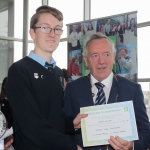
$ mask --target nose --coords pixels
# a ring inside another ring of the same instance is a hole
[[[48,34],[53,37],[55,36],[55,32],[54,29],[53,30],[52,28]]]
[[[100,54],[98,61],[99,64],[104,64],[105,60],[104,62],[104,57],[101,55]]]

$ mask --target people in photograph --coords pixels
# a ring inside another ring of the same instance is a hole
[[[71,43],[72,49],[76,49],[78,45],[78,34],[76,30],[76,26],[78,26],[74,24],[73,26],[72,24],[72,31],[70,35],[69,36],[69,43]]]
[[[45,5],[43,5],[36,9],[36,13],[32,17],[30,23],[30,27],[29,31],[30,35],[34,42],[34,50],[30,51],[29,55],[14,63],[13,63],[9,69],[7,82],[5,87],[7,96],[9,100],[12,109],[13,123],[13,128],[15,132],[15,150],[82,150],[82,148],[74,143],[70,138],[65,135],[67,133],[74,133],[76,128],[80,128],[80,124],[81,118],[85,116],[78,114],[76,118],[70,117],[65,116],[62,111],[64,91],[63,84],[63,74],[61,69],[57,66],[55,61],[52,55],[54,51],[55,51],[59,44],[60,38],[63,32],[62,28],[63,26],[63,15],[58,9]]]
[[[78,63],[78,59],[76,57],[75,61],[72,66],[72,75],[75,76],[79,76],[80,74]]]
[[[112,33],[112,35],[115,35],[116,31],[116,26],[117,25],[113,24]]]
[[[101,25],[99,21],[97,24],[97,32],[100,32],[101,30]]]
[[[113,42],[106,36],[100,33],[96,33],[86,38],[83,54],[85,63],[88,68],[89,68],[90,72],[87,76],[83,76],[76,80],[67,84],[64,97],[64,105],[63,112],[67,115],[74,117],[80,112],[80,108],[83,107],[98,105],[96,100],[98,92],[96,85],[101,83],[104,87],[103,88],[104,93],[103,95],[104,97],[102,105],[104,105],[122,102],[131,101],[133,102],[136,122],[139,139],[135,141],[128,141],[118,136],[112,136],[108,139],[109,145],[100,145],[88,147],[83,147],[81,131],[77,130],[77,134],[71,136],[75,142],[79,145],[85,150],[133,150],[131,149],[138,150],[145,150],[148,148],[150,141],[150,125],[148,117],[146,112],[146,108],[144,102],[144,98],[140,84],[135,83],[127,79],[116,74],[112,69],[115,62],[115,58],[116,52]]]
[[[102,24],[100,32],[105,35],[105,31],[104,24]]]
[[[89,22],[88,25],[87,31],[92,30],[94,30],[93,26],[91,22]]]
[[[78,39],[80,43],[80,44],[81,49],[83,45],[83,41],[85,37],[85,31],[84,26],[85,25],[81,24],[80,32],[78,34]]]
[[[124,25],[120,24],[118,31],[120,39],[120,42],[123,43],[124,41],[124,35],[123,37],[124,31],[123,26]]]
[[[82,55],[80,53],[79,58],[79,66],[78,64],[79,68],[80,75],[82,75]]]
[[[89,22],[87,27],[86,36],[90,35],[91,34],[95,33],[95,32],[92,22]]]
[[[77,59],[77,55],[78,54],[74,53],[73,57],[69,60],[67,72],[67,76],[70,78],[72,75],[72,65],[74,64],[76,57]]]
[[[126,47],[122,47],[119,53],[119,56],[116,61],[116,72],[119,74],[128,74],[133,72],[131,72],[132,66],[132,58],[128,55],[128,51]]]
[[[106,22],[104,27],[105,29],[105,35],[108,36],[110,35],[110,19],[106,19]]]

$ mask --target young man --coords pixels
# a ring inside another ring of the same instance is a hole
[[[112,135],[108,141],[110,145],[106,145],[91,147],[86,147],[83,149],[92,150],[121,150],[145,150],[148,148],[150,141],[150,124],[146,112],[146,108],[144,104],[144,99],[140,84],[132,82],[123,77],[119,76],[112,71],[113,66],[116,52],[113,44],[104,34],[96,34],[90,35],[86,42],[85,41],[85,46],[83,54],[86,65],[90,69],[90,74],[67,84],[65,91],[64,103],[65,103],[63,110],[67,115],[74,117],[80,112],[80,107],[83,107],[95,105],[97,102],[97,96],[98,90],[96,85],[101,83],[105,86],[103,88],[104,92],[102,95],[104,96],[99,103],[103,102],[102,104],[121,102],[128,101],[132,100],[133,102],[136,120],[137,127],[139,138],[139,140],[135,141],[127,141],[117,136],[115,137]],[[75,143],[83,147],[82,137],[81,134],[77,134],[73,136]]]
[[[64,117],[62,112],[63,100],[63,75],[61,69],[56,66],[56,63],[52,56],[53,53],[56,49],[59,43],[60,37],[63,31],[62,29],[63,25],[63,17],[62,13],[58,10],[54,8],[47,6],[42,6],[37,9],[35,14],[32,16],[30,24],[30,35],[34,42],[35,46],[34,51],[31,51],[28,57],[25,57],[12,65],[9,70],[7,83],[6,84],[6,92],[12,108],[13,113],[15,138],[15,146],[16,150],[80,150],[81,148],[73,143],[68,137],[64,135],[66,131],[70,132],[74,132],[74,128],[79,128],[82,115],[78,115],[74,120],[72,118]]]

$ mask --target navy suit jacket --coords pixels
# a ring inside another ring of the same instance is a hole
[[[134,150],[146,150],[150,144],[150,125],[146,111],[146,107],[145,107],[143,94],[140,85],[118,75],[114,74],[112,86],[109,97],[108,102],[109,103],[128,101],[132,100],[133,102],[137,127],[139,138],[139,140],[135,141],[134,142]],[[91,85],[89,76],[85,76],[67,84],[65,93],[64,98],[64,105],[63,112],[67,115],[74,117],[80,112],[80,108],[83,107],[92,106],[94,105],[93,100],[91,89]],[[72,137],[75,142],[82,147],[83,147],[82,138],[81,132],[76,132],[78,133],[72,136]],[[82,149],[91,150],[106,150],[106,146],[96,146],[94,147],[88,147]],[[109,150],[113,150],[114,149],[110,146],[109,145]]]

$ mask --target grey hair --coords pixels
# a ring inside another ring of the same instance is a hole
[[[84,46],[82,55],[85,56],[87,56],[88,50],[88,44],[93,40],[102,39],[106,39],[111,43],[113,52],[115,55],[116,51],[113,41],[111,41],[108,37],[101,33],[93,33],[95,34],[90,34],[90,35],[86,37],[85,41],[85,45]]]

